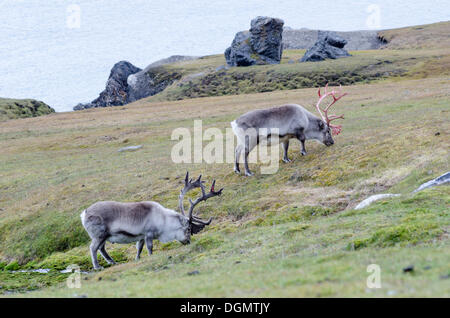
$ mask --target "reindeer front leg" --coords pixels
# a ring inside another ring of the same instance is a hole
[[[140,259],[140,255],[143,249],[143,248],[145,241],[144,239],[140,240],[136,243],[136,245],[137,252],[135,260],[138,261]]]
[[[289,141],[290,140],[286,140],[284,141],[283,141],[282,145],[284,152],[283,158],[283,162],[288,163],[292,161],[288,158]]]
[[[301,153],[304,157],[307,153],[305,147],[305,140],[300,140],[302,149],[301,148]]]
[[[296,134],[297,139],[301,142],[301,155],[305,156],[307,154],[305,146],[305,142],[306,138],[305,135],[303,131],[303,129],[299,129],[296,133]]]

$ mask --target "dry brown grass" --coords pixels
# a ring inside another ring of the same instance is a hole
[[[433,48],[444,48],[448,49],[450,46],[450,21],[438,23],[408,27],[388,30],[384,30],[379,32],[380,37],[388,41],[386,48],[393,49],[419,49],[424,48],[428,49]]]

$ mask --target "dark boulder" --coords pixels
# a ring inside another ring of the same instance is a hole
[[[267,61],[270,64],[277,64],[280,62],[282,54],[282,36],[284,20],[267,17],[257,17],[251,21],[250,35],[250,44],[252,48],[262,59]]]
[[[110,72],[109,78],[108,78],[105,89],[100,94],[98,98],[89,103],[83,104],[79,104],[72,109],[79,110],[97,107],[120,106],[125,104],[129,102],[129,90],[127,80],[129,76],[136,73],[141,71],[141,69],[133,65],[129,62],[125,61],[120,61],[114,65]]]
[[[176,80],[180,79],[183,74],[175,69],[165,67],[164,65],[176,62],[195,59],[197,57],[175,56],[170,57],[153,63],[143,70],[134,66],[130,62],[123,61],[116,63],[112,69],[104,91],[101,92],[98,98],[89,103],[77,105],[72,109],[77,110],[87,109],[97,107],[119,106],[127,104],[146,97],[154,95],[162,91]]]
[[[127,80],[129,75],[134,74],[142,70],[137,67],[126,61],[121,61],[116,63],[111,70],[110,75],[107,82],[105,90],[101,92],[99,97],[92,102],[92,104],[100,106],[116,106],[123,105],[127,103],[128,97],[128,87]]]
[[[228,66],[244,66],[268,64],[279,64],[282,56],[282,36],[284,21],[280,19],[265,17],[257,17],[251,21],[251,27],[249,31],[242,31],[237,33],[230,47],[226,49],[225,54],[224,53]]]
[[[318,36],[317,42],[310,48],[300,60],[300,62],[305,62],[310,61],[314,62],[318,61],[322,61],[326,59],[335,59],[344,57],[351,56],[343,47],[347,44],[347,41],[333,32],[323,31],[319,31]]]

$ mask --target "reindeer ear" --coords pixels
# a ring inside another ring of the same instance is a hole
[[[206,226],[202,224],[192,223],[191,224],[191,234],[196,234],[203,230],[203,228]]]
[[[319,120],[318,125],[320,130],[322,130],[324,127],[324,122],[321,120]]]

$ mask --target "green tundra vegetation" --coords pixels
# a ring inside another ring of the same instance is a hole
[[[5,121],[11,119],[34,117],[50,114],[55,112],[54,109],[49,106],[43,102],[31,99],[20,99],[0,98],[0,122]]]
[[[355,296],[369,297],[426,296],[449,297],[450,223],[450,189],[446,185],[411,193],[419,185],[449,170],[449,87],[450,53],[447,42],[404,48],[408,38],[419,42],[415,32],[427,30],[430,41],[450,24],[446,23],[432,27],[399,29],[383,36],[397,46],[374,51],[352,52],[353,57],[317,63],[287,63],[302,56],[302,51],[286,51],[282,64],[224,70],[225,74],[215,76],[212,70],[224,63],[222,55],[165,66],[184,76],[162,93],[122,107],[111,107],[5,121],[0,126],[0,293],[9,297],[112,297],[135,296],[139,297],[190,296],[324,297]],[[301,157],[299,143],[293,141],[289,153],[293,163],[281,163],[277,174],[263,176],[258,169],[261,164],[250,164],[256,175],[251,178],[235,175],[232,163],[174,164],[170,158],[172,146],[178,143],[170,138],[174,128],[185,127],[193,132],[193,120],[202,119],[204,128],[217,127],[224,131],[235,118],[246,111],[289,103],[297,103],[314,112],[318,85],[325,83],[314,78],[321,75],[334,84],[340,83],[340,76],[332,80],[326,76],[349,73],[342,89],[350,94],[336,104],[336,113],[344,113],[343,130],[331,148],[307,141],[308,155]],[[108,266],[101,258],[102,272],[93,272],[88,250],[89,238],[82,227],[79,216],[82,210],[98,200],[134,201],[154,200],[169,208],[176,208],[183,178],[188,169],[193,177],[201,173],[208,184],[215,178],[219,187],[225,187],[223,195],[198,205],[198,216],[214,218],[213,223],[184,246],[177,242],[156,243],[152,257],[145,250],[139,263],[134,261],[135,245],[107,244],[107,249],[119,265]],[[69,274],[59,272],[76,263],[81,269],[81,288],[69,289],[65,282]],[[360,211],[352,209],[365,198],[376,193],[399,193],[403,196],[378,201]],[[381,289],[369,289],[366,284],[369,264],[379,264],[381,271]],[[286,87],[301,77],[313,81],[311,85]],[[132,152],[117,152],[120,147],[143,144],[142,149]],[[265,91],[258,88],[269,80],[278,87]],[[47,274],[19,270],[51,269]],[[415,270],[405,273],[402,269],[412,264]],[[216,82],[214,94],[207,92]]]

